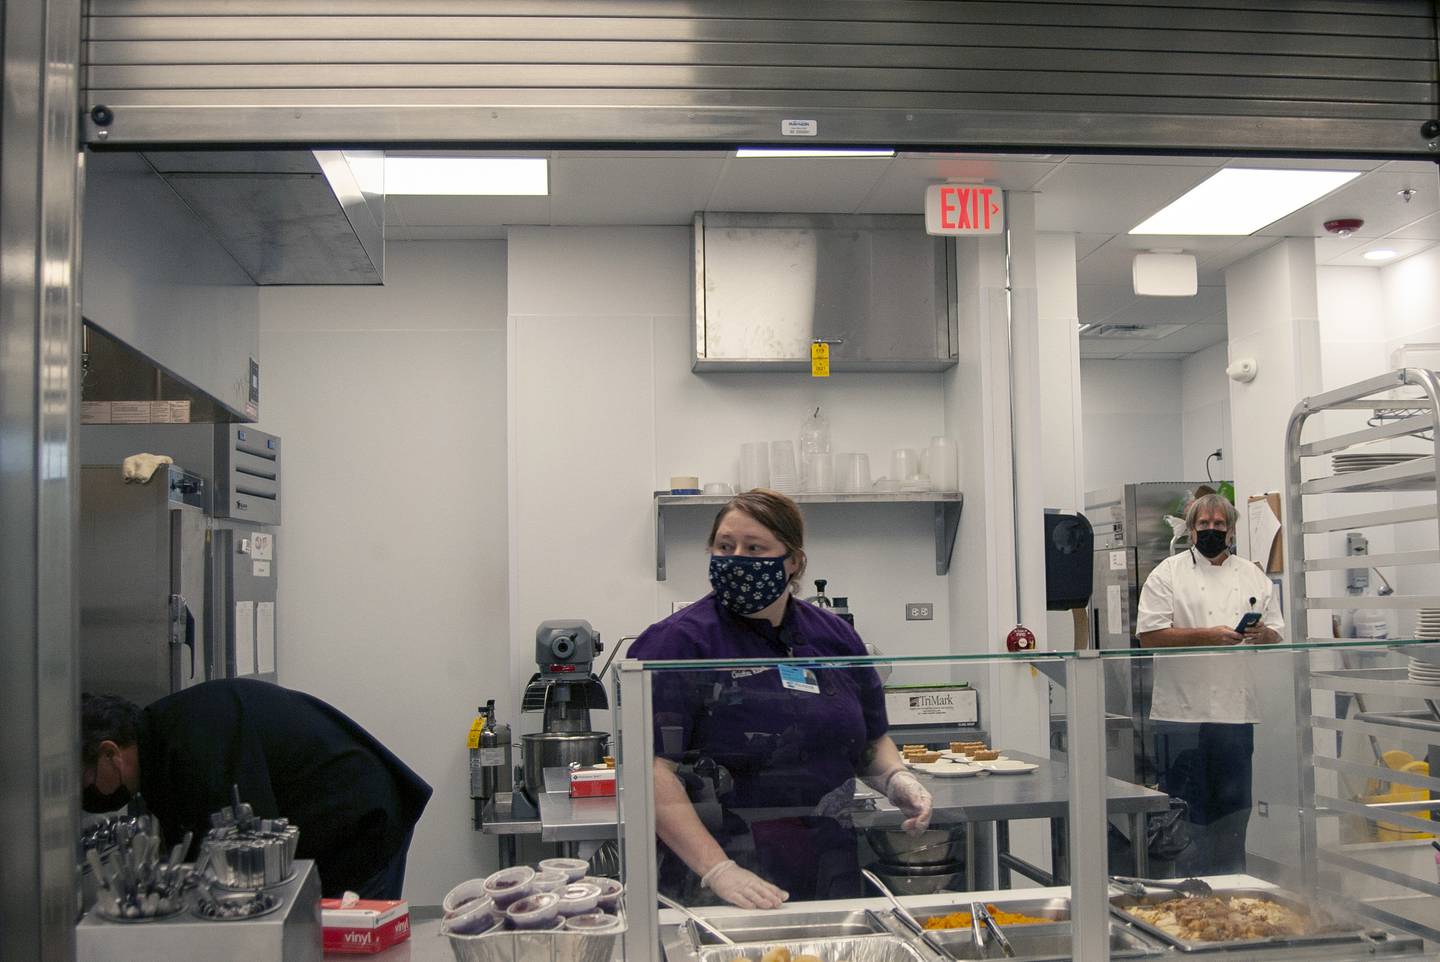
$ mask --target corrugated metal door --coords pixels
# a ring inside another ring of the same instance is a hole
[[[1435,0],[1111,0],[1107,3],[956,0],[328,0],[90,0],[84,72],[89,140],[115,143],[340,142],[443,144],[502,142],[683,144],[780,141],[785,120],[801,141],[995,147],[1234,150],[1429,155],[1432,140],[1421,127],[1437,117]]]

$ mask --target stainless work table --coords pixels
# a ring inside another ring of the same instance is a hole
[[[923,785],[931,792],[934,806],[932,824],[967,823],[995,834],[995,850],[1001,858],[1001,886],[1008,884],[1007,856],[1013,862],[1009,852],[1008,821],[1020,819],[1049,819],[1052,823],[1052,874],[1058,875],[1058,858],[1064,837],[1062,827],[1069,815],[1068,765],[1016,751],[1005,751],[1007,758],[1038,764],[1038,770],[1024,774],[942,778],[916,772]],[[1107,778],[1107,811],[1129,817],[1132,837],[1141,843],[1134,845],[1136,876],[1148,876],[1148,856],[1144,842],[1146,813],[1168,811],[1169,801],[1167,794],[1113,778]],[[886,800],[879,800],[875,812],[856,814],[855,823],[867,826],[894,826],[904,820],[896,808]],[[966,886],[973,890],[977,885],[974,832],[966,832]]]

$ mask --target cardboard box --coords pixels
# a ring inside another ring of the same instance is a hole
[[[978,724],[978,695],[974,690],[964,686],[951,684],[934,686],[895,686],[885,688],[885,700],[888,719],[891,727],[909,725],[943,725],[974,726]]]
[[[573,798],[598,797],[612,797],[616,795],[616,770],[606,768],[604,769],[582,769],[571,772],[569,795]]]
[[[324,952],[368,954],[377,953],[409,938],[410,926],[408,901],[362,900],[346,903],[339,899],[321,899],[321,908]]]

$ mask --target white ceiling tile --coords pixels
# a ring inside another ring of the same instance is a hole
[[[1077,288],[1077,306],[1078,320],[1082,323],[1099,323],[1107,321],[1116,313],[1124,309],[1133,301],[1135,296],[1129,286],[1079,284]]]
[[[1387,238],[1380,240],[1366,242],[1335,255],[1323,261],[1319,261],[1319,252],[1317,248],[1317,261],[1334,266],[1360,266],[1377,268],[1396,263],[1405,258],[1428,249],[1438,242],[1431,240]],[[1363,255],[1366,251],[1383,248],[1394,250],[1398,256],[1384,261],[1367,260]]]
[[[1128,348],[1116,346],[1115,344],[1102,341],[1086,341],[1082,337],[1079,354],[1081,359],[1117,359],[1122,357],[1128,352]]]
[[[1083,259],[1111,239],[1112,235],[1106,234],[1088,234],[1083,233],[1075,235],[1075,250],[1077,262]]]
[[[1388,236],[1401,239],[1415,239],[1440,240],[1440,212],[1423,217],[1404,227],[1398,229]]]
[[[1106,318],[1107,323],[1152,325],[1169,324],[1218,324],[1225,318],[1225,293],[1223,287],[1200,287],[1194,297],[1131,297],[1127,305]]]
[[[1279,238],[1257,235],[1247,237],[1235,238],[1230,246],[1222,250],[1201,257],[1199,266],[1202,276],[1214,272],[1221,272],[1228,267],[1279,242]]]
[[[1065,163],[1039,184],[1040,196],[1036,206],[1037,226],[1039,230],[1118,234],[1126,232],[1209,176],[1216,166],[1085,164]]]
[[[1226,237],[1221,244],[1213,243],[1215,239],[1152,237],[1148,241],[1129,235],[1114,235],[1078,261],[1077,276],[1081,283],[1102,284],[1130,287],[1132,283],[1132,265],[1136,254],[1154,249],[1177,250],[1197,256],[1197,281],[1200,286],[1223,285],[1223,277],[1216,271],[1202,266],[1202,255],[1233,245],[1236,239]]]
[[[1186,355],[1212,346],[1227,340],[1227,331],[1223,325],[1203,324],[1191,324],[1166,337],[1157,340],[1140,342],[1132,350],[1132,355],[1141,355],[1152,356],[1160,354],[1175,354]]]
[[[1103,164],[1133,166],[1193,166],[1215,168],[1226,162],[1227,158],[1220,158],[1203,156],[1163,155],[1077,154],[1068,156],[1067,162],[1074,164]]]
[[[1368,171],[1384,167],[1385,161],[1370,159],[1300,158],[1290,158],[1280,159],[1256,157],[1243,157],[1230,160],[1225,166],[1234,168],[1257,169],[1314,170]]]
[[[502,225],[509,224],[550,225],[551,197],[469,196],[407,196],[402,199],[401,207],[406,225],[411,229],[433,226]]]
[[[1260,230],[1257,234],[1271,236],[1325,236],[1324,223],[1332,219],[1358,217],[1364,220],[1364,226],[1356,233],[1361,236],[1381,237],[1440,209],[1440,196],[1435,189],[1433,172],[1429,181],[1410,173],[1381,170],[1364,174],[1318,201]],[[1398,194],[1405,187],[1417,190],[1408,204]]]
[[[894,159],[859,158],[803,159],[731,158],[725,162],[716,187],[706,209],[713,211],[782,211],[800,213],[848,213],[857,210]]]
[[[476,225],[452,225],[448,226],[434,225],[408,228],[409,239],[417,241],[424,240],[456,240],[507,239],[507,228],[502,225]]]
[[[1028,190],[1057,164],[1051,161],[1000,159],[978,155],[913,156],[901,155],[892,162],[859,209],[861,213],[923,213],[925,189],[932,184],[946,181],[984,183],[1012,190]]]
[[[722,156],[670,158],[629,156],[593,158],[576,158],[562,154],[551,164],[551,223],[557,225],[690,224],[695,211],[704,210],[725,161]]]

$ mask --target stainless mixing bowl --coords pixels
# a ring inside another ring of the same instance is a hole
[[[916,835],[907,834],[902,829],[872,828],[867,830],[865,837],[881,862],[891,866],[920,867],[941,866],[963,860],[964,842],[964,827],[960,825],[933,828]]]
[[[877,863],[869,867],[895,895],[922,895],[946,891],[963,892],[967,890],[966,877],[962,867],[957,863],[947,866],[925,868],[921,867],[908,868]]]

